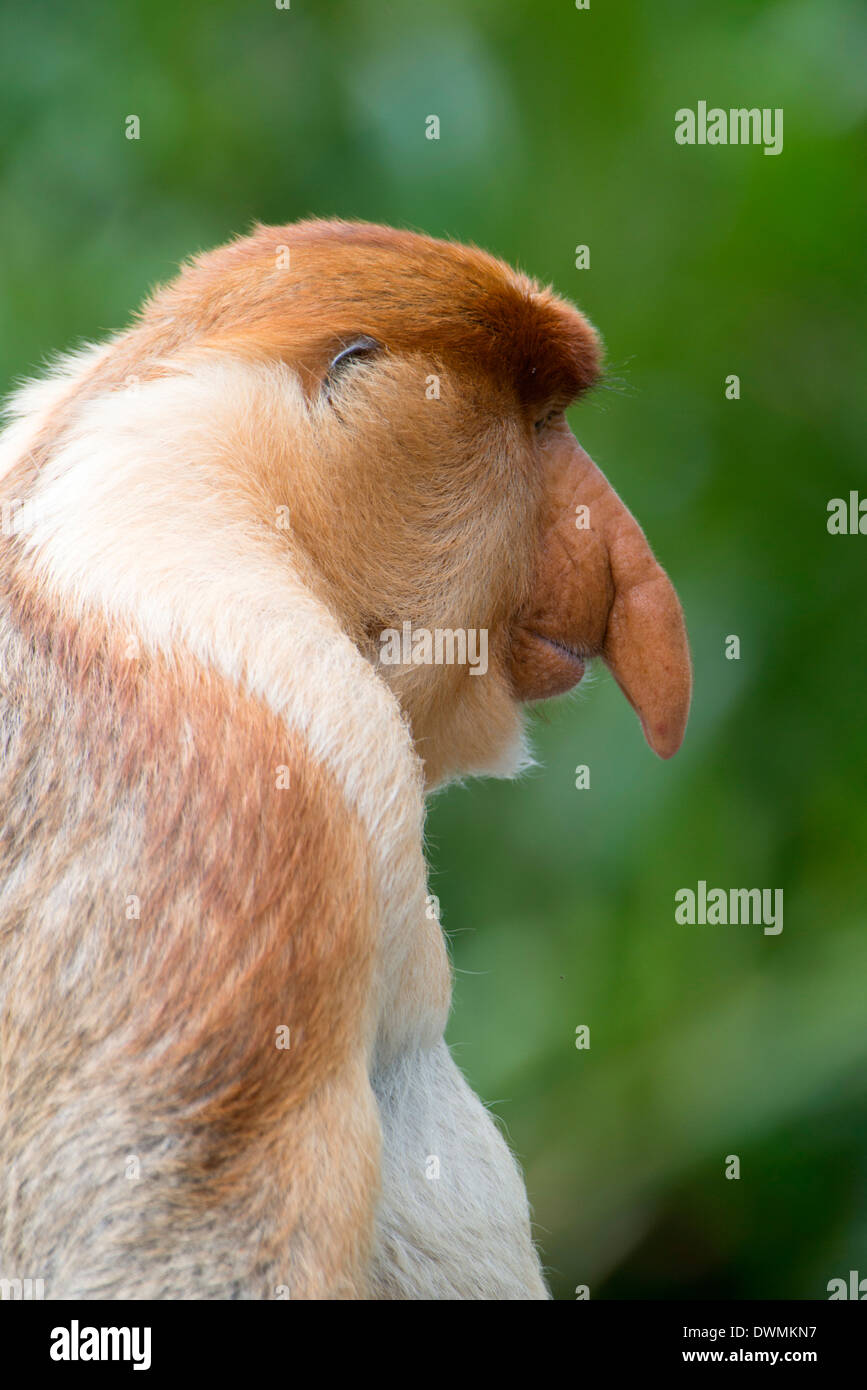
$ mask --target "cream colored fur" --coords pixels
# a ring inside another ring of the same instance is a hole
[[[347,802],[366,825],[380,895],[379,1024],[372,1079],[383,1128],[384,1160],[373,1283],[380,1297],[543,1298],[547,1295],[532,1242],[523,1182],[493,1120],[459,1074],[443,1041],[450,991],[442,932],[426,915],[427,881],[423,850],[423,772],[396,698],[309,582],[289,532],[262,524],[262,499],[252,483],[263,450],[292,467],[293,452],[307,448],[312,414],[290,370],[210,356],[172,362],[171,374],[87,400],[39,472],[32,525],[22,539],[46,591],[77,614],[99,613],[135,641],[169,656],[180,647],[263,700],[300,734],[342,785]],[[13,406],[16,418],[0,444],[0,472],[9,468],[49,425],[51,412],[104,350],[91,349],[69,360],[50,381],[25,388]],[[492,770],[509,772],[526,758],[517,712]],[[439,1158],[441,1178],[425,1178],[426,1157]]]

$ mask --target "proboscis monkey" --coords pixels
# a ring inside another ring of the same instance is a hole
[[[575,308],[484,252],[381,226],[315,221],[256,232],[195,260],[151,298],[129,332],[74,356],[18,394],[0,448],[4,518],[0,588],[2,726],[0,1276],[44,1278],[47,1298],[545,1299],[523,1182],[498,1128],[458,1071],[443,1039],[452,983],[442,931],[430,914],[422,836],[424,792],[456,774],[512,771],[523,762],[522,704],[568,691],[595,655],[608,664],[661,757],[677,751],[690,700],[690,662],[680,607],[641,530],[568,429],[563,412],[598,376],[597,335]],[[424,634],[486,634],[487,662],[424,658]],[[422,630],[418,659],[383,661],[383,633]]]

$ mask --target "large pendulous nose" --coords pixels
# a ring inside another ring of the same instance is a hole
[[[572,687],[583,673],[583,658],[601,655],[637,714],[650,747],[662,758],[671,757],[681,745],[689,713],[692,678],[689,648],[681,606],[670,580],[655,559],[642,530],[599,469],[566,431],[552,451],[537,578],[531,607],[522,618],[513,640],[512,677],[517,692],[523,699],[542,699]]]

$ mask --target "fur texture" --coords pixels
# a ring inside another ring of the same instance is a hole
[[[0,735],[3,745],[0,863],[0,1184],[0,1275],[44,1278],[51,1298],[328,1298],[546,1298],[521,1179],[495,1124],[458,1072],[443,1041],[451,975],[440,927],[429,918],[422,822],[425,790],[468,771],[512,772],[526,758],[519,701],[571,685],[581,634],[572,620],[559,647],[563,599],[549,573],[551,497],[580,484],[574,445],[557,412],[591,383],[599,365],[596,335],[577,311],[482,252],[388,229],[339,222],[268,228],[194,261],[152,300],[127,334],[65,360],[51,377],[20,392],[0,446],[5,506],[0,588]],[[482,679],[458,665],[385,667],[378,662],[378,634],[407,621],[424,628],[486,629],[492,656]],[[638,528],[611,492],[600,512],[600,553],[626,546],[631,586],[661,576]],[[593,627],[585,645],[606,656],[620,561],[580,587]],[[665,579],[651,606],[666,634],[658,653],[682,674],[689,664]],[[329,365],[361,333],[376,347],[338,375]],[[653,713],[683,731],[683,698],[665,688]],[[653,655],[653,622],[640,636],[639,671]],[[646,709],[648,677],[628,695]]]

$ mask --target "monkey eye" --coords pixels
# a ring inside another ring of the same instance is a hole
[[[541,417],[534,422],[534,429],[539,434],[544,428],[552,423],[563,414],[562,408],[554,408],[548,412],[545,416]]]
[[[368,335],[359,335],[341,348],[331,361],[326,378],[326,387],[335,380],[352,362],[366,358],[382,349],[382,344]]]

